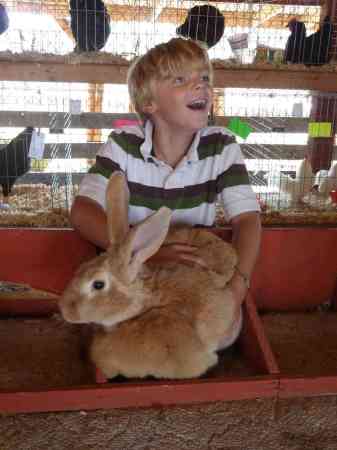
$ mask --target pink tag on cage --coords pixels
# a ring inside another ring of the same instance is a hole
[[[140,121],[136,119],[117,119],[113,121],[113,127],[116,128],[120,128],[126,126],[138,126],[140,125]]]

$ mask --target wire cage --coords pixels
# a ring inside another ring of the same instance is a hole
[[[336,205],[333,191],[337,189],[337,163],[336,140],[337,94],[331,93],[326,94],[307,91],[252,89],[223,89],[216,92],[216,121],[227,126],[239,119],[243,128],[248,128],[249,133],[238,132],[237,140],[241,146],[253,188],[257,195],[263,211],[272,219],[273,213],[295,214],[301,212],[318,214],[317,221],[322,220],[322,214],[332,214],[331,221],[335,220]],[[278,215],[274,220],[281,220]]]
[[[103,60],[128,62],[154,45],[178,35],[205,41],[211,59],[229,64],[272,65],[289,69],[300,62],[310,67],[334,62],[336,58],[336,18],[316,0],[281,0],[279,4],[269,1],[200,2],[164,0],[95,0],[27,1],[1,0],[6,16],[0,8],[0,58],[18,60],[22,57],[41,63],[41,58],[64,59],[70,64],[83,56],[99,63]],[[68,213],[82,177],[93,162],[98,148],[108,137],[117,119],[133,119],[126,84],[19,81],[0,81],[0,175],[7,184],[12,182],[10,193],[0,187],[0,221],[2,225],[53,226],[69,226]],[[279,89],[214,88],[214,124],[231,128],[231,121],[240,121],[249,132],[247,136],[236,135],[245,157],[251,183],[267,216],[282,211],[317,211],[330,213],[336,209],[332,193],[336,188],[336,151],[335,147],[337,94]],[[30,127],[34,130],[31,137],[35,146],[26,138],[24,147],[17,137]],[[20,172],[17,157],[28,151],[33,152]],[[15,155],[11,173],[5,149],[12,148]],[[327,47],[322,28],[325,23],[330,23]],[[306,35],[298,33],[298,23],[305,23]],[[39,146],[43,148],[43,155],[37,156]],[[296,36],[291,36],[294,26]]]
[[[59,55],[81,52],[96,52],[100,51],[131,58],[142,53],[157,43],[162,42],[176,35],[189,37],[205,42],[209,49],[211,58],[233,61],[239,63],[251,63],[259,61],[266,61],[314,64],[325,64],[336,57],[336,19],[330,11],[317,0],[281,0],[277,3],[269,0],[245,2],[241,0],[209,2],[172,0],[52,0],[45,1],[35,0],[27,1],[1,0],[6,12],[7,20],[3,19],[3,31],[1,31],[1,10],[0,14],[0,51],[8,51],[16,53],[29,52]]]

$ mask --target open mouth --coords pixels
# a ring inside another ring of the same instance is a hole
[[[207,105],[207,100],[203,99],[199,99],[192,102],[187,105],[188,108],[194,111],[202,111],[206,109]]]

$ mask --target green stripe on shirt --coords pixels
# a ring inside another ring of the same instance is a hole
[[[218,195],[226,188],[241,185],[249,185],[249,180],[247,171],[243,164],[237,164],[231,166],[228,170],[219,175],[216,180],[210,180],[204,183],[188,186],[181,188],[165,189],[161,187],[145,186],[137,183],[129,182],[130,196],[130,205],[146,207],[152,210],[156,210],[162,206],[168,207],[171,209],[188,209],[197,207],[204,203],[213,203]]]
[[[200,139],[199,145],[198,145],[197,149],[199,160],[205,159],[205,158],[221,154],[224,150],[225,146],[236,142],[235,137],[230,135],[225,135],[221,133],[215,133],[210,135],[202,136]]]
[[[116,171],[121,171],[120,165],[116,163],[110,159],[105,157],[97,156],[96,159],[96,163],[89,169],[88,173],[93,174],[99,174],[108,179],[109,179],[112,173]]]
[[[136,135],[129,133],[124,132],[118,133],[112,132],[109,137],[117,144],[128,154],[132,156],[137,159],[144,159],[140,150],[140,148],[144,141],[144,139]]]

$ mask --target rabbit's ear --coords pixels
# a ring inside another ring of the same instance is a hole
[[[129,191],[124,174],[121,172],[114,172],[111,176],[107,188],[106,195],[107,211],[108,233],[110,244],[114,244],[116,242],[120,242],[124,240],[129,230],[128,217]]]
[[[166,237],[169,227],[172,211],[165,207],[163,207],[132,229],[128,236],[126,245],[129,256],[128,274],[130,281],[133,281],[137,275],[142,263],[151,257],[159,249]]]

